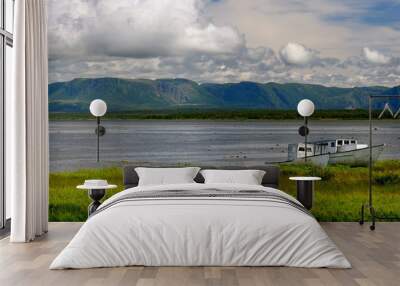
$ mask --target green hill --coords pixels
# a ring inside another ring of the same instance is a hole
[[[400,94],[400,87],[389,88],[385,87],[365,87],[347,88],[327,87],[320,85],[289,83],[284,84],[247,82],[219,84],[209,83],[201,84],[185,79],[159,79],[155,80],[139,79],[98,78],[94,79],[75,79],[71,81],[53,83],[49,85],[49,112],[80,112],[87,111],[90,103],[93,99],[99,98],[107,101],[108,111],[126,111],[168,109],[185,108],[208,109],[212,108],[221,109],[294,109],[300,99],[307,98],[312,99],[319,109],[339,109],[364,108],[368,107],[367,95],[394,94]]]

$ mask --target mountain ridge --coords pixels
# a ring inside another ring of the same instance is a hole
[[[99,98],[107,101],[108,111],[115,112],[142,110],[184,108],[213,109],[279,109],[286,110],[296,108],[298,101],[304,98],[310,98],[319,109],[345,109],[360,108],[364,109],[368,107],[367,95],[395,95],[400,94],[400,86],[390,87],[379,86],[346,88],[342,87],[330,87],[314,84],[290,83],[277,83],[273,82],[261,83],[246,81],[235,83],[198,83],[185,78],[167,79],[127,79],[108,77],[101,78],[79,78],[64,82],[57,82],[49,84],[49,112],[87,112],[89,104],[94,99]],[[376,108],[384,104],[377,103]]]

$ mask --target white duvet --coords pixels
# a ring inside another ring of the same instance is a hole
[[[255,199],[211,198],[188,198],[181,200],[174,198],[127,201],[114,205],[95,215],[86,222],[68,245],[51,264],[50,269],[108,267],[135,265],[156,266],[280,266],[350,268],[350,264],[314,218],[289,205]],[[295,201],[292,197],[278,190],[261,186],[230,184],[182,184],[177,185],[137,187],[126,190],[117,194],[103,203],[100,208],[112,200],[130,192],[173,190],[200,190],[213,188],[233,190],[250,189],[264,190],[281,194]]]

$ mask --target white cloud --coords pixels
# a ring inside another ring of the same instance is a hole
[[[203,9],[205,4],[204,0],[187,0],[183,1],[167,0],[149,0],[141,1],[121,0],[117,1],[101,0],[50,0],[49,7],[49,45],[52,58],[75,55],[99,55],[142,58],[163,56],[180,55],[190,53],[232,53],[239,49],[243,46],[243,38],[234,28],[227,26],[216,26],[206,16]]]
[[[281,1],[275,0],[225,0],[221,1],[201,0],[118,0],[49,0],[49,78],[51,82],[69,80],[80,77],[163,78],[183,77],[200,82],[235,82],[245,80],[264,82],[286,82],[291,81],[321,84],[332,86],[399,85],[400,81],[400,45],[400,31],[384,26],[371,27],[352,25],[345,21],[328,22],[323,19],[338,14],[352,15],[354,9],[348,5],[348,1],[311,0],[306,3],[296,0]],[[393,56],[389,57],[370,48],[359,55],[363,46],[390,52]]]
[[[297,43],[288,43],[286,46],[281,49],[280,54],[281,57],[284,62],[290,65],[304,65],[308,64],[314,59],[315,53],[310,49],[309,49],[302,45]]]
[[[363,50],[363,55],[364,57],[369,63],[376,64],[384,65],[390,63],[391,59],[391,58],[383,54],[376,50],[371,49],[367,47],[364,47]]]
[[[305,1],[293,0],[225,0],[218,2],[209,9],[215,23],[233,25],[246,35],[246,41],[249,47],[262,46],[267,46],[277,50],[281,48],[284,43],[291,42],[303,43],[319,51],[323,57],[332,57],[344,59],[358,53],[362,47],[369,46],[384,50],[389,49],[394,53],[400,53],[400,30],[398,25],[373,24],[366,21],[359,21],[360,15],[370,13],[373,19],[377,17],[385,17],[385,11],[378,11],[370,7],[384,1],[372,0],[357,1],[341,0],[334,1],[328,0],[309,0]],[[390,6],[390,2],[399,0],[388,0],[382,6]]]
[[[175,56],[156,58],[120,58],[99,56],[88,59],[79,59],[73,60],[61,59],[49,61],[50,77],[50,82],[70,80],[79,77],[109,77],[132,78],[146,78],[150,79],[163,78],[186,78],[200,82],[236,82],[240,81],[273,82],[283,83],[290,82],[310,83],[345,87],[375,85],[395,86],[400,84],[400,61],[393,59],[389,65],[374,65],[366,63],[362,57],[355,57],[350,61],[341,61],[330,64],[318,64],[303,66],[286,65],[280,60],[278,55],[270,49],[260,49],[254,50],[250,49],[236,54],[222,56],[213,54],[205,55],[192,54],[180,57]]]

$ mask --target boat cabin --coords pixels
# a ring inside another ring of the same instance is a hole
[[[305,144],[303,143],[299,143],[297,146],[297,158],[304,158],[305,156]],[[307,157],[315,155],[314,154],[314,145],[310,143],[311,144],[307,144]]]
[[[307,143],[307,157],[310,156],[335,153],[340,152],[344,152],[348,151],[357,150],[358,143],[356,139],[337,139],[333,140],[327,140]],[[300,142],[297,146],[297,158],[304,158],[306,153],[305,148],[305,144]]]
[[[318,145],[327,143],[327,145],[324,151],[324,153],[333,153],[350,151],[355,150],[357,149],[357,145],[358,143],[356,139],[337,139],[335,140],[331,140],[324,142],[315,142],[314,144]]]

